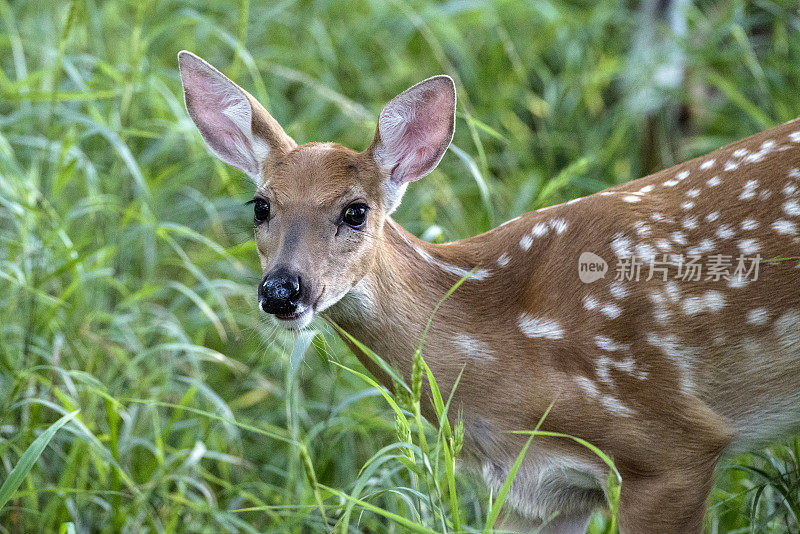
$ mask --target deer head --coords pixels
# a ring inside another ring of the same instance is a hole
[[[258,290],[259,307],[274,316],[279,324],[294,329],[306,327],[316,314],[336,304],[370,269],[388,215],[396,209],[408,184],[425,176],[437,166],[453,138],[455,111],[455,85],[450,77],[442,75],[426,79],[393,98],[380,113],[373,142],[362,153],[331,142],[297,145],[258,101],[204,60],[183,50],[178,56],[186,106],[190,115],[210,149],[219,159],[242,170],[252,178],[256,186],[253,200],[255,236],[263,274]]]

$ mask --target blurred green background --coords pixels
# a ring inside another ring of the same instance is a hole
[[[392,513],[421,529],[446,530],[453,510],[436,463],[427,484],[417,483],[398,456],[394,415],[376,389],[334,362],[361,369],[325,324],[299,337],[281,332],[256,312],[256,285],[260,275],[251,227],[251,184],[243,174],[211,157],[183,108],[176,53],[186,48],[206,58],[261,100],[298,142],[334,140],[359,150],[369,145],[381,105],[414,82],[444,71],[456,80],[460,97],[454,144],[435,173],[410,188],[395,219],[427,240],[450,240],[478,233],[520,213],[580,196],[644,175],[800,115],[800,14],[796,1],[471,1],[367,0],[77,1],[0,0],[0,480],[6,480],[32,441],[63,414],[81,410],[74,420],[61,428],[0,511],[0,532],[311,532],[343,527],[346,507],[351,506],[350,531],[405,532],[410,529],[367,505]],[[709,507],[708,532],[797,532],[800,510],[797,440],[721,465]],[[482,528],[491,497],[468,477],[459,477],[457,502],[466,530]],[[601,533],[609,521],[599,513],[591,528]]]

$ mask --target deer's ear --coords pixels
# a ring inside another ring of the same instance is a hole
[[[456,97],[454,81],[448,76],[441,75],[429,78],[413,86],[391,100],[380,113],[376,134],[371,149],[375,160],[387,175],[385,187],[390,212],[398,204],[406,185],[425,176],[437,166],[452,140],[454,131]]]
[[[186,107],[190,116],[213,153],[224,162],[239,168],[257,181],[261,171],[261,164],[273,150],[288,151],[296,145],[271,115],[248,93],[204,60],[188,51],[182,51],[178,54],[179,66]]]

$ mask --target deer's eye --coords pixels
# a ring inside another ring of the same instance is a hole
[[[367,205],[362,203],[355,203],[346,207],[342,213],[342,221],[346,224],[352,227],[357,228],[361,227],[365,222],[368,209],[369,209]]]
[[[269,201],[261,198],[257,198],[253,200],[254,212],[254,223],[259,224],[268,221],[270,217],[270,206]]]

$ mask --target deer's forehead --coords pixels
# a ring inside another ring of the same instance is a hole
[[[298,187],[296,184],[288,187],[270,187],[274,202],[283,207],[291,207],[295,210],[305,209],[310,211],[341,207],[341,204],[358,201],[369,201],[372,197],[365,189],[358,184],[348,184],[344,186],[337,186],[314,183],[304,187]]]
[[[271,189],[279,202],[299,202],[326,205],[339,202],[345,197],[360,197],[371,198],[380,194],[380,182],[375,179],[376,169],[374,165],[370,165],[361,154],[334,143],[315,143],[301,146],[269,165],[265,170],[265,185]]]

